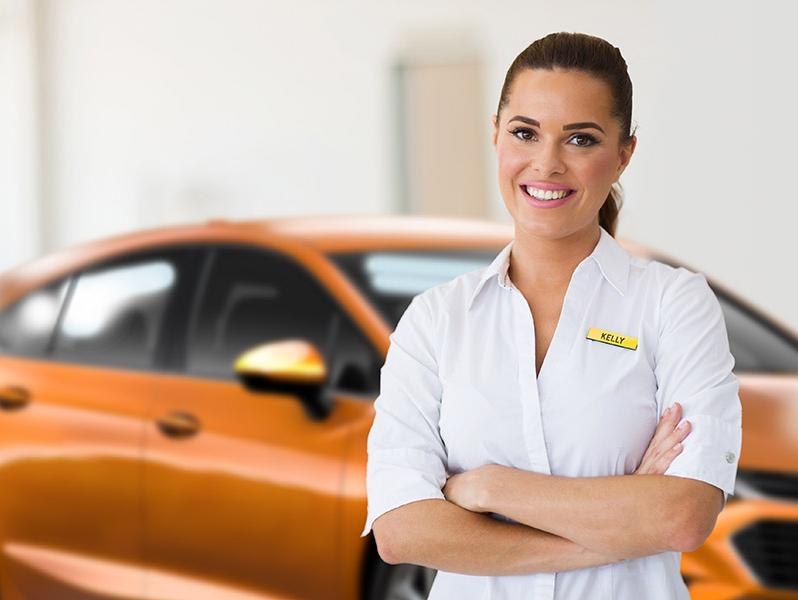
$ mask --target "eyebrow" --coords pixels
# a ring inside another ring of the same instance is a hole
[[[568,124],[563,126],[563,130],[581,129],[588,128],[595,128],[605,134],[604,130],[597,124],[593,122],[578,122],[576,123]],[[519,115],[515,115],[510,121],[511,122],[517,120],[540,128],[540,124],[537,120]]]

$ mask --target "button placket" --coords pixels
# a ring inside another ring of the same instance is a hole
[[[567,288],[558,322],[544,361],[540,376],[537,381],[539,393],[545,396],[546,382],[552,378],[551,371],[557,370],[568,355],[578,334],[578,330],[588,301],[591,279],[589,275],[590,264],[581,263],[574,272]]]
[[[524,324],[516,327],[516,345],[518,356],[518,381],[521,392],[520,400],[522,407],[524,436],[531,470],[551,474],[542,427],[539,389],[535,380],[534,363],[535,336],[534,331],[534,318],[523,294],[512,285],[511,290],[514,310],[518,312],[518,321]]]

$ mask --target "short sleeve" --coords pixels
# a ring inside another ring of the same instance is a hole
[[[692,478],[712,484],[724,492],[724,507],[729,494],[733,494],[742,440],[742,410],[739,395],[739,381],[733,373],[734,359],[730,352],[725,322],[720,304],[703,275],[681,267],[676,269],[676,275],[664,291],[660,311],[659,342],[655,355],[655,371],[658,389],[656,395],[660,415],[677,401],[683,406],[682,420],[689,420],[692,428],[683,443],[683,449],[663,474]]]
[[[445,448],[439,433],[439,421],[441,397],[441,385],[438,377],[434,346],[435,330],[432,312],[423,295],[414,297],[390,337],[390,344],[385,362],[381,369],[380,392],[374,403],[375,415],[368,437],[367,448],[368,454],[366,478],[368,514],[361,538],[370,532],[373,522],[381,515],[404,504],[423,499],[445,499],[442,489],[447,479]]]

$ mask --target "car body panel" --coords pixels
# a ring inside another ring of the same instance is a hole
[[[159,570],[180,576],[186,585],[181,587],[176,579],[147,578],[148,599],[191,600],[203,589],[198,582],[209,581],[212,587],[202,596],[212,597],[211,591],[221,585],[261,593],[263,597],[323,599],[337,596],[336,555],[344,457],[351,427],[346,412],[338,405],[325,421],[309,421],[300,403],[292,396],[250,392],[236,382],[214,381],[191,377],[162,375],[155,378],[156,400],[146,421],[145,482],[145,552],[146,562]],[[197,415],[200,427],[196,434],[185,438],[168,437],[159,428],[156,421],[174,409]]]
[[[0,412],[0,524],[2,540],[0,583],[3,598],[13,598],[16,593],[29,597],[54,597],[58,594],[74,593],[76,598],[89,598],[96,594],[135,598],[142,588],[141,504],[144,419],[153,384],[147,374],[3,357],[0,361],[0,382],[28,389],[31,402],[21,409]],[[79,567],[82,574],[76,581],[73,574]]]

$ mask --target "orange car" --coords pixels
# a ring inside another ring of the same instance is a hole
[[[150,599],[199,600],[425,598],[435,571],[411,565],[387,565],[378,558],[373,539],[359,537],[366,515],[366,442],[389,336],[412,297],[427,288],[489,263],[513,235],[512,226],[470,219],[326,216],[231,223],[224,221],[126,235],[48,255],[0,275],[0,597],[4,600]],[[695,599],[798,598],[798,341],[796,335],[719,286],[712,285],[723,306],[743,402],[744,440],[737,488],[703,547],[683,556],[683,573]],[[622,242],[634,255],[655,256],[645,248]]]

